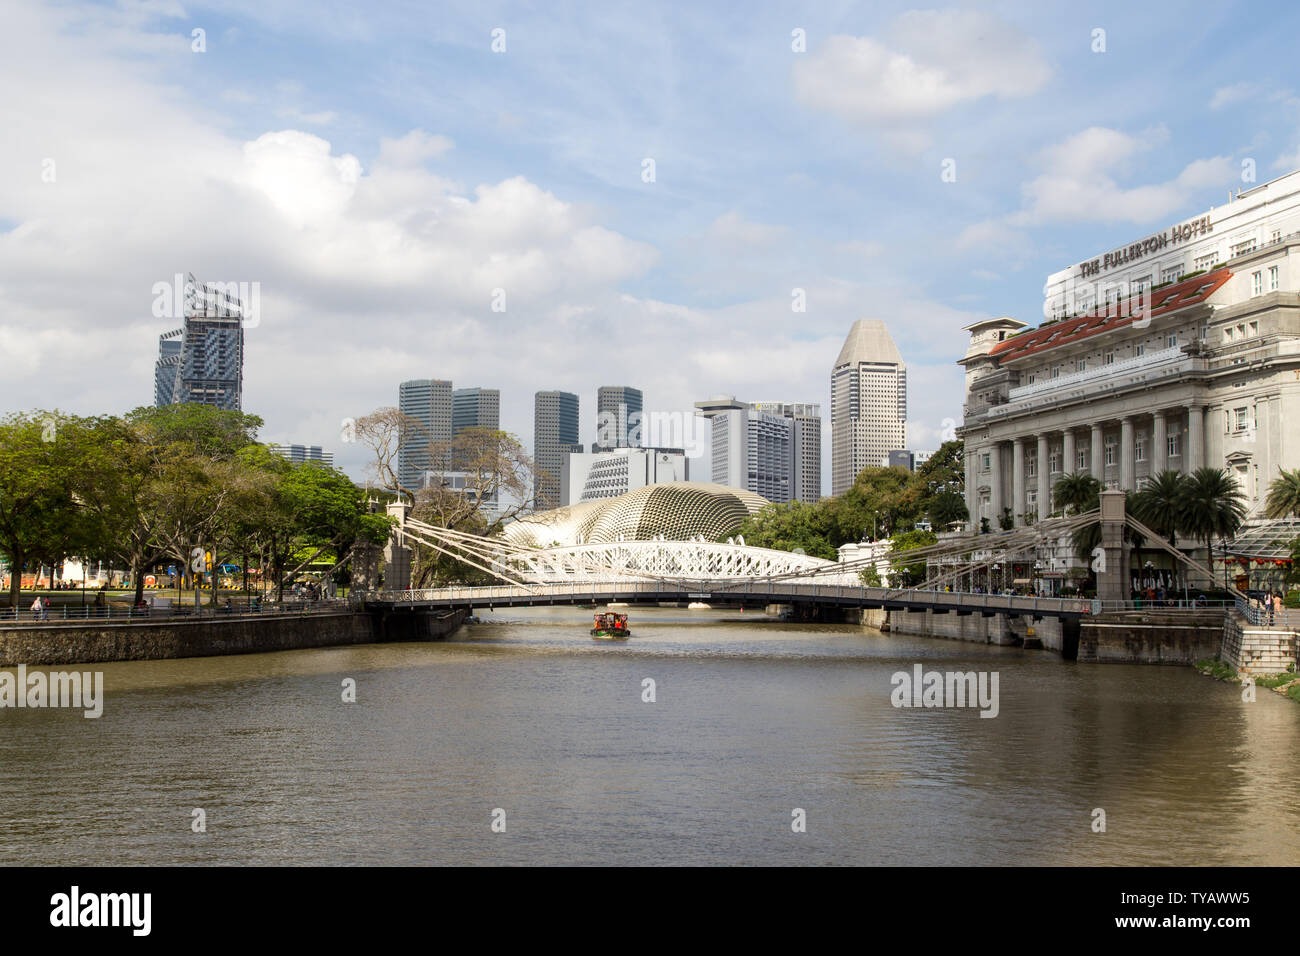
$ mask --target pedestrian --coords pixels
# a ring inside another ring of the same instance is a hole
[[[31,609],[33,613],[33,620],[37,621],[41,620],[42,606],[43,608],[42,598],[39,594],[34,600],[31,606]]]
[[[1280,607],[1280,594],[1272,593],[1268,595],[1268,604],[1269,626],[1273,626],[1276,612]]]

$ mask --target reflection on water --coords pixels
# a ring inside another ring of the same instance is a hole
[[[576,608],[498,611],[444,643],[379,645],[221,658],[102,665],[108,699],[102,719],[54,710],[0,710],[0,863],[452,863],[707,864],[910,863],[1183,864],[1300,862],[1300,789],[1291,772],[1300,754],[1300,707],[1267,691],[1247,705],[1236,687],[1207,680],[1187,668],[1064,663],[1052,654],[879,633],[856,627],[776,623],[760,615],[633,608],[631,642],[613,645],[589,640],[589,614]],[[891,674],[920,662],[928,669],[1000,672],[1000,715],[982,720],[974,709],[897,709],[890,705]],[[208,833],[191,833],[191,811],[206,810]],[[807,833],[791,832],[792,809],[807,810]],[[358,703],[342,703],[342,680],[356,679]],[[1092,833],[1092,810],[1106,810],[1107,833]],[[506,811],[506,833],[491,832],[493,808]],[[654,680],[655,703],[641,701],[646,678]]]

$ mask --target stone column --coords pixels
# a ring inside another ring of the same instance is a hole
[[[978,530],[978,507],[979,503],[978,482],[977,452],[967,443],[964,457],[965,477],[965,493],[970,525],[973,530]]]
[[[1024,523],[1023,514],[1025,510],[1025,469],[1024,438],[1014,438],[1013,443],[1012,508],[1015,526],[1020,528]]]
[[[1152,444],[1150,459],[1151,474],[1153,478],[1167,468],[1167,452],[1168,446],[1165,414],[1163,410],[1157,410],[1153,415]]]
[[[997,531],[1000,527],[999,523],[1003,507],[1003,498],[1000,453],[1000,445],[995,442],[988,449],[990,453],[990,531]]]
[[[1129,598],[1129,583],[1124,566],[1125,498],[1121,490],[1102,491],[1100,498],[1101,540],[1100,549],[1093,552],[1092,566],[1096,572],[1098,581],[1097,597],[1104,602],[1127,602]]]
[[[1120,490],[1135,490],[1135,460],[1134,427],[1133,419],[1127,415],[1121,419],[1121,435],[1119,451],[1120,459]]]
[[[1063,450],[1062,475],[1073,473],[1076,469],[1076,456],[1077,452],[1076,448],[1075,435],[1072,429],[1067,428],[1063,434]]]
[[[1090,449],[1091,463],[1091,474],[1100,482],[1105,482],[1104,466],[1103,427],[1099,424],[1092,424],[1091,429]]]
[[[1049,515],[1051,510],[1050,499],[1050,480],[1048,456],[1048,435],[1040,432],[1037,443],[1037,488],[1038,494],[1037,517],[1041,521]]]
[[[1189,407],[1186,457],[1185,457],[1187,472],[1190,473],[1205,465],[1204,440],[1204,408],[1194,404]]]

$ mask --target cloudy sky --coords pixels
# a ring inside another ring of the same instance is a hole
[[[649,411],[681,412],[708,395],[829,404],[829,369],[854,318],[885,319],[909,366],[909,445],[932,449],[961,410],[962,325],[992,314],[1039,321],[1046,274],[1223,202],[1250,163],[1259,183],[1300,165],[1300,101],[1291,87],[1299,11],[1286,4],[985,4],[921,10],[888,3],[712,4],[281,3],[274,0],[6,3],[0,62],[0,411],[54,407],[76,413],[121,412],[151,401],[158,335],[174,323],[152,316],[153,284],[190,270],[201,278],[261,283],[260,322],[248,331],[244,407],[266,419],[263,439],[323,444],[358,478],[364,454],[339,440],[340,420],[396,402],[398,381],[425,376],[502,389],[503,425],[532,446],[532,392],[557,387],[582,396],[584,441],[595,439],[594,390],[603,383],[641,386]]]

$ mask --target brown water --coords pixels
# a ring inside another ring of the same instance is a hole
[[[624,645],[590,641],[588,613],[574,608],[500,612],[445,643],[378,645],[220,658],[102,665],[108,697],[100,720],[61,710],[0,710],[0,864],[387,863],[667,864],[956,863],[1137,864],[1300,863],[1300,706],[1265,690],[1245,704],[1237,687],[1203,678],[1188,668],[1066,664],[1050,653],[887,635],[855,627],[784,624],[746,615],[633,608],[633,639]],[[1001,714],[983,720],[974,709],[899,709],[891,706],[891,675],[916,663],[942,671],[998,671]],[[342,680],[356,679],[358,703],[342,703]],[[207,811],[207,833],[190,831],[195,807]],[[807,832],[791,832],[792,809],[806,810]],[[1107,833],[1092,832],[1093,808],[1106,810]],[[505,810],[506,832],[491,831],[493,809]],[[641,701],[644,678],[655,680],[656,702]]]

